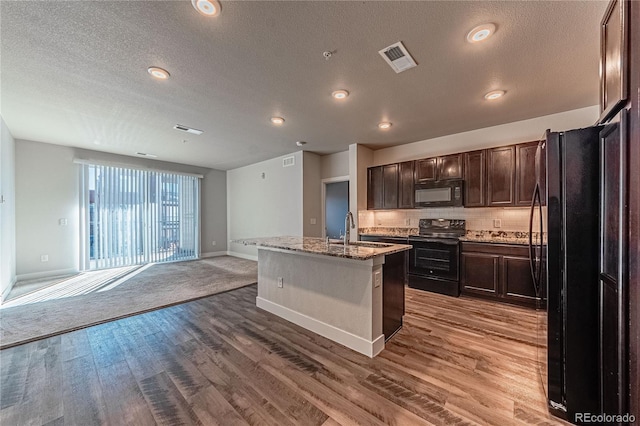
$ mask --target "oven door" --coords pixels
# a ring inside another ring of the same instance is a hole
[[[434,277],[447,280],[455,281],[459,281],[459,244],[458,239],[410,237],[408,243],[414,246],[410,252],[409,267],[409,274],[413,275]]]

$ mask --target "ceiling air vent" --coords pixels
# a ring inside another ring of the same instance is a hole
[[[173,127],[174,129],[189,133],[191,134],[200,135],[204,132],[202,131],[197,129],[191,128],[188,127],[183,125],[178,124]]]
[[[294,166],[295,164],[295,158],[294,156],[291,156],[283,158],[282,162],[282,166],[285,167]]]
[[[404,71],[417,66],[415,61],[406,49],[402,42],[397,42],[379,51],[379,53],[392,68],[397,73]]]

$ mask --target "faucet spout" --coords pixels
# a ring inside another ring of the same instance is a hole
[[[351,212],[350,211],[346,214],[345,221],[345,226],[344,245],[348,245],[350,242],[350,230],[351,228],[355,228],[355,224],[353,216]]]

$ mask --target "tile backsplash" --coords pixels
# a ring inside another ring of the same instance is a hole
[[[530,207],[492,208],[477,208],[449,207],[445,208],[411,209],[407,210],[363,210],[358,212],[359,227],[417,227],[419,219],[426,218],[465,219],[467,230],[494,230],[528,232]],[[499,221],[499,227],[494,226],[496,220]],[[537,220],[533,228],[538,230]]]

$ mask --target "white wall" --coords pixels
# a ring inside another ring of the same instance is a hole
[[[373,154],[373,165],[379,165],[435,156],[475,150],[541,139],[548,128],[557,131],[591,126],[596,122],[599,115],[599,105],[593,106],[501,125],[416,142],[377,150]]]
[[[0,116],[0,194],[5,202],[0,202],[0,302],[5,298],[15,281],[16,273],[15,246],[15,142],[5,123]]]
[[[327,155],[321,156],[321,179],[340,177],[349,175],[349,150]]]
[[[354,217],[356,229],[360,228],[360,212],[366,212],[367,204],[367,168],[372,165],[374,152],[364,146],[352,143],[349,147],[349,208]],[[350,234],[352,241],[357,240],[357,231]]]
[[[117,164],[204,175],[201,191],[201,240],[203,253],[226,251],[226,172],[184,165],[35,142],[18,140],[16,146],[16,274],[23,279],[77,271],[79,267],[79,226],[79,165],[73,163],[74,158],[109,162]],[[49,262],[41,262],[39,257],[45,253],[49,256]],[[69,221],[65,227],[57,223],[63,217]],[[216,248],[210,244],[214,239],[217,243]]]
[[[323,233],[322,226],[321,187],[321,157],[317,154],[307,152],[303,152],[303,236],[314,237],[321,237]]]
[[[227,218],[228,240],[276,236],[303,236],[303,152],[299,152],[227,171]],[[257,260],[257,251],[255,247],[229,242],[229,254]],[[283,158],[293,156],[295,162],[294,166],[283,167]]]
[[[73,148],[18,140],[16,144],[16,272],[19,279],[31,278],[39,274],[43,276],[69,273],[79,270],[79,179],[77,165],[73,164],[74,152]],[[68,219],[68,223],[65,227],[57,224],[60,218]],[[48,262],[41,262],[40,255],[48,255]]]
[[[227,246],[227,207],[226,203],[227,197],[226,172],[212,169],[205,173],[201,183],[201,256],[206,257],[213,254],[226,254]]]

